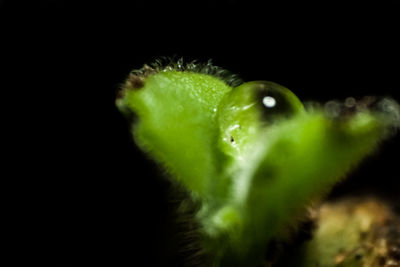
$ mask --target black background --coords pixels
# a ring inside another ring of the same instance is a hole
[[[157,57],[176,55],[189,59],[207,60],[211,58],[215,64],[238,74],[245,80],[270,80],[288,87],[303,100],[326,101],[332,99],[343,99],[348,96],[361,97],[368,94],[389,95],[400,101],[399,66],[400,59],[398,35],[400,6],[398,1],[325,1],[321,2],[299,1],[242,1],[238,0],[210,1],[73,1],[50,0],[33,1],[4,0],[0,2],[1,51],[2,62],[6,67],[1,73],[7,85],[0,89],[8,95],[1,99],[3,106],[10,106],[4,114],[11,119],[14,138],[9,156],[16,163],[5,177],[12,185],[3,187],[7,193],[5,208],[11,212],[7,218],[13,226],[5,230],[11,237],[8,247],[17,254],[13,257],[16,267],[21,261],[48,266],[158,266],[163,260],[167,243],[163,243],[168,207],[164,200],[166,184],[153,177],[157,171],[134,146],[127,125],[116,109],[114,103],[117,90],[131,69],[138,68]],[[384,144],[379,152],[365,161],[349,180],[338,187],[335,194],[363,191],[375,191],[386,197],[399,195],[398,162],[399,136]]]

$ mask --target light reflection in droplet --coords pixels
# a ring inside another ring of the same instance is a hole
[[[269,96],[265,96],[262,101],[263,101],[264,106],[270,108],[274,107],[276,105],[276,101],[273,97]]]

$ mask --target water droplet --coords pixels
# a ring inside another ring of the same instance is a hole
[[[356,99],[352,97],[347,97],[345,100],[344,104],[347,108],[351,108],[355,106],[356,104]]]
[[[341,106],[339,102],[335,101],[329,101],[324,105],[324,109],[328,117],[333,118],[335,118],[339,116],[341,111]]]

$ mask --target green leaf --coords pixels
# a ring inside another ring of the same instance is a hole
[[[133,110],[139,117],[138,123],[133,125],[133,132],[136,142],[170,172],[174,178],[182,183],[195,194],[207,198],[207,191],[211,181],[217,179],[222,168],[220,159],[221,155],[217,150],[216,139],[218,132],[218,126],[216,122],[216,116],[218,104],[225,93],[233,89],[221,81],[208,75],[173,71],[166,71],[149,76],[145,81],[144,87],[137,90],[127,90],[123,102],[119,105],[124,105]]]
[[[255,266],[260,262],[270,241],[278,238],[291,225],[295,225],[304,214],[308,204],[324,195],[365,157],[375,150],[381,140],[387,137],[390,128],[399,127],[400,109],[395,101],[387,99],[377,103],[382,106],[374,111],[369,110],[370,101],[363,100],[350,106],[338,103],[329,103],[323,108],[313,107],[306,111],[298,98],[288,89],[275,83],[262,81],[244,83],[233,88],[216,74],[221,73],[220,68],[187,66],[182,68],[180,61],[175,69],[170,66],[153,69],[147,66],[140,71],[133,72],[127,82],[122,96],[117,103],[122,112],[133,111],[138,117],[132,124],[132,130],[135,141],[147,154],[167,170],[169,178],[175,180],[191,193],[192,198],[202,205],[195,219],[198,223],[203,249],[213,261],[213,266]]]

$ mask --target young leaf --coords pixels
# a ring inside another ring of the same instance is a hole
[[[374,102],[369,98],[353,103],[328,102],[324,108],[311,108],[306,111],[300,101],[290,90],[272,82],[259,81],[243,83],[237,86],[231,79],[227,82],[225,72],[209,63],[201,65],[190,63],[184,66],[181,60],[177,63],[165,66],[146,67],[131,73],[123,90],[122,96],[117,103],[122,112],[134,112],[138,118],[132,124],[132,131],[136,143],[169,173],[170,178],[178,182],[189,192],[191,199],[201,204],[201,208],[194,219],[200,227],[198,232],[202,246],[214,266],[256,266],[261,260],[271,240],[278,239],[288,226],[295,225],[310,203],[322,197],[335,183],[341,179],[367,155],[375,150],[380,140],[388,136],[388,129],[398,127],[400,114],[398,104],[389,98]]]

